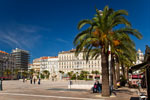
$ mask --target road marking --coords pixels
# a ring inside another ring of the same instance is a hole
[[[55,96],[43,95],[37,95],[29,94],[25,94],[11,93],[0,93],[0,95],[7,95],[20,96],[25,96],[38,97],[52,98],[66,99],[67,99],[71,100],[69,99],[80,100],[105,100],[103,99],[99,99],[85,98],[71,97]]]

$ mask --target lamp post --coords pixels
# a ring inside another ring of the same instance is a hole
[[[3,89],[2,85],[3,77],[3,63],[5,63],[8,59],[8,57],[6,56],[2,56],[4,57],[0,58],[1,71],[1,75],[0,86],[0,91],[4,90]]]

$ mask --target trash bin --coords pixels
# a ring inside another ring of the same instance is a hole
[[[2,80],[0,78],[0,91],[2,91]]]

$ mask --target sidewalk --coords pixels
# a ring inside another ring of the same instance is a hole
[[[137,93],[138,89],[131,88],[123,87],[122,88],[118,88],[118,89],[114,91],[113,95],[116,95],[109,98],[104,99],[106,100],[140,100],[138,98],[138,94]]]

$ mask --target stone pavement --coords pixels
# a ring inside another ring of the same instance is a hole
[[[92,93],[92,91],[88,90],[73,89],[69,89],[67,88],[68,84],[68,82],[66,81],[50,82],[52,81],[41,81],[41,85],[35,84],[30,84],[29,81],[25,83],[21,82],[23,81],[13,80],[9,80],[11,81],[3,81],[3,91],[0,91],[0,100],[132,100],[129,98],[133,97],[137,97],[138,96],[136,93],[137,90],[135,89],[121,88],[115,91],[114,91],[116,95],[117,96],[113,96],[109,98],[107,98],[101,97],[99,93]]]

